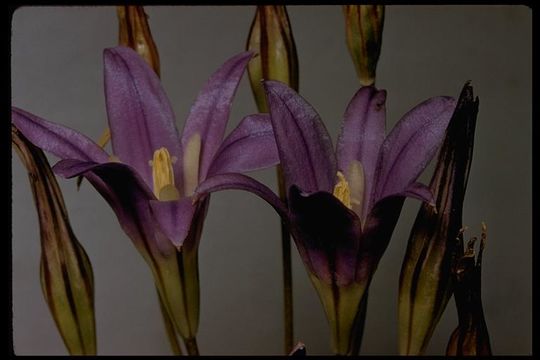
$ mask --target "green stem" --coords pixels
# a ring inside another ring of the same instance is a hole
[[[366,315],[367,311],[368,293],[367,289],[359,305],[359,310],[356,317],[353,327],[351,337],[352,335],[352,344],[351,355],[358,357],[362,341],[365,325]]]
[[[184,340],[184,341],[186,348],[188,354],[192,356],[200,356],[199,351],[196,339],[194,336],[193,338],[185,339]]]
[[[292,270],[290,234],[287,225],[281,220],[281,230],[283,270],[283,283],[284,315],[284,346],[285,354],[289,354],[293,347],[294,326],[293,325],[293,305],[292,282]],[[285,202],[287,201],[287,197],[285,184],[281,166],[277,165],[277,175],[279,192],[281,200]]]
[[[183,354],[179,343],[177,337],[173,324],[169,315],[159,291],[157,291],[159,302],[161,312],[167,335],[173,354],[178,356]]]

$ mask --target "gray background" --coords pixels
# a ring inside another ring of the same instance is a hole
[[[488,242],[483,265],[483,298],[494,354],[531,354],[532,331],[531,138],[532,11],[523,6],[388,6],[376,86],[388,89],[387,110],[388,129],[410,108],[431,95],[458,95],[465,80],[472,80],[480,105],[473,164],[465,203],[464,223],[470,227],[469,236],[480,234],[480,221],[488,223]],[[282,310],[279,221],[273,210],[259,198],[237,190],[213,194],[200,248],[201,315],[198,339],[202,354],[281,354],[282,345]],[[15,11],[12,26],[12,104],[51,120],[75,128],[97,140],[106,123],[103,89],[102,51],[118,41],[115,7],[26,7]],[[87,251],[94,267],[98,354],[169,354],[150,271],[120,227],[111,209],[87,182],[77,193],[74,181],[60,180],[74,231]],[[163,83],[177,115],[177,124],[181,128],[192,101],[209,75],[227,58],[243,49],[254,11],[254,6],[224,6],[216,7],[148,7],[152,31],[160,52]],[[339,6],[289,6],[289,11],[300,60],[300,92],[317,109],[335,140],[345,107],[359,85],[345,45],[342,12]],[[38,225],[25,170],[13,155],[13,306],[14,346],[17,354],[67,354],[41,294],[38,276],[39,254]],[[399,273],[409,231],[419,206],[417,201],[407,200],[400,220],[372,283],[363,354],[397,354],[397,290]],[[329,334],[322,308],[294,248],[295,339],[307,343],[309,354],[330,354]],[[455,304],[451,301],[432,339],[427,353],[443,355],[450,333],[457,324]],[[236,125],[242,117],[256,111],[246,76],[238,91],[228,129]],[[259,171],[255,176],[275,188],[274,170]],[[422,177],[429,182],[430,173]]]

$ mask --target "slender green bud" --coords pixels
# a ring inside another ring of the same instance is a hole
[[[76,238],[71,228],[61,191],[44,153],[28,141],[12,123],[12,143],[21,160],[27,169],[40,224],[41,249],[40,277],[43,294],[66,347],[71,355],[96,355],[96,337],[94,307],[94,288],[92,267],[87,255],[83,248]]]
[[[475,263],[475,256],[474,245],[477,238],[473,238],[467,243],[467,248],[464,254],[457,262],[453,270],[454,288],[454,296],[458,314],[459,324],[452,334],[447,349],[446,354],[450,356],[487,356],[492,355],[488,330],[483,311],[481,296],[481,265],[482,255],[487,237],[485,224],[482,224],[482,233],[478,255]],[[463,243],[462,234],[459,234],[460,242]]]
[[[385,9],[384,5],[343,5],[346,29],[346,37],[347,45],[360,81],[361,85],[366,86],[375,84],[376,68],[381,49]]]
[[[452,293],[452,268],[456,258],[463,251],[456,239],[462,226],[462,210],[472,157],[476,119],[478,108],[478,98],[474,99],[472,88],[467,82],[462,91],[455,111],[447,129],[446,135],[430,185],[435,201],[435,208],[425,203],[421,206],[409,238],[408,246],[401,271],[398,303],[399,323],[399,350],[402,355],[417,355],[423,353],[442,314]]]
[[[298,92],[298,59],[294,40],[291,27],[285,6],[262,5],[257,7],[255,16],[251,26],[246,47],[248,50],[253,51],[257,54],[250,62],[248,66],[248,72],[252,88],[259,112],[267,112],[266,98],[262,86],[261,80],[276,80],[285,83]]]

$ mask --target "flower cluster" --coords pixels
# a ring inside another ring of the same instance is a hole
[[[345,109],[340,133],[335,148],[324,123],[312,105],[298,93],[298,61],[287,12],[280,6],[259,6],[249,35],[248,50],[232,57],[211,75],[193,104],[181,132],[177,131],[173,110],[159,78],[159,59],[142,7],[119,7],[119,17],[125,29],[139,29],[121,33],[121,46],[104,49],[105,98],[112,151],[108,154],[101,145],[76,131],[12,106],[12,130],[30,144],[61,159],[52,169],[63,178],[85,177],[112,207],[120,225],[151,268],[165,320],[171,323],[170,338],[172,345],[178,333],[190,355],[199,354],[196,338],[199,319],[198,247],[212,192],[234,189],[252,192],[270,204],[281,218],[288,238],[290,233],[327,316],[334,354],[358,355],[365,316],[367,292],[378,265],[388,245],[407,196],[424,202],[413,230],[403,269],[400,290],[400,333],[402,354],[422,353],[456,283],[457,305],[468,309],[460,311],[460,326],[452,336],[449,353],[465,353],[465,318],[476,318],[475,308],[481,309],[479,294],[479,263],[464,264],[474,255],[460,256],[454,241],[461,226],[461,213],[471,156],[478,102],[473,100],[472,89],[467,83],[459,100],[444,95],[425,100],[403,115],[391,131],[386,132],[386,91],[375,87],[375,67],[380,54],[384,6],[346,6],[347,42],[362,84]],[[247,68],[260,113],[248,115],[225,137],[225,132],[236,90]],[[282,195],[244,173],[279,165]],[[433,247],[429,255],[445,266],[429,273],[443,275],[422,277],[417,269],[426,267],[419,251]],[[444,142],[431,186],[424,185],[417,180]],[[94,330],[91,294],[84,293],[79,300],[92,312],[91,325]],[[481,313],[477,335],[488,339],[487,329]],[[81,328],[81,323],[64,331],[66,344],[72,349],[69,334]],[[300,343],[288,352],[292,355],[305,355],[305,346]],[[88,351],[77,349],[78,353],[95,353],[95,340],[92,336]],[[468,286],[461,272],[474,275],[474,286]],[[429,306],[434,316],[426,317],[415,310]],[[469,352],[489,353],[489,344]],[[65,243],[80,247],[76,240]],[[54,181],[51,176],[40,181]]]

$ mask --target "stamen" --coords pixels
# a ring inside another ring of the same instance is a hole
[[[100,137],[98,141],[98,145],[102,148],[106,148],[105,147],[110,140],[111,136],[111,133],[109,128],[106,128],[102,135]]]
[[[350,209],[352,209],[349,185],[342,172],[338,171],[338,173],[337,171],[338,181],[334,188],[333,193],[333,195],[337,198],[346,206]]]
[[[171,156],[166,148],[162,147],[154,152],[153,159],[151,164],[153,181],[154,193],[158,200],[166,201],[173,200],[177,200],[180,198],[179,193],[175,186],[174,179],[174,172],[172,166]]]

